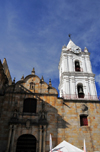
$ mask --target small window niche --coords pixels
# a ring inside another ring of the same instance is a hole
[[[80,126],[88,126],[88,118],[87,117],[89,116],[85,115],[80,115]]]
[[[75,71],[80,72],[81,71],[80,64],[80,63],[77,59],[75,62]]]
[[[35,85],[32,81],[30,84],[30,89],[35,91]]]

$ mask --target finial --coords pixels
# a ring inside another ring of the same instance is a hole
[[[21,80],[24,80],[24,76],[23,74]]]
[[[84,52],[88,52],[88,50],[85,46],[84,51]]]
[[[2,66],[2,62],[0,58],[0,63]]]
[[[49,94],[49,89],[51,89],[52,88],[51,79],[49,81],[48,88],[48,92]]]
[[[68,35],[71,40],[71,34]]]
[[[32,74],[35,75],[35,69],[33,67]]]
[[[43,75],[41,79],[43,83],[44,80]]]
[[[12,83],[13,84],[15,84],[15,76]]]
[[[43,75],[41,79],[40,78],[40,83],[44,82],[44,80]]]
[[[49,87],[52,87],[51,80],[50,78],[49,83]]]
[[[66,46],[65,44],[62,48],[62,49],[66,48]]]

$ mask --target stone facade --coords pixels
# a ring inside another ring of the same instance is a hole
[[[24,75],[21,80],[15,83],[15,79],[11,84],[11,78],[9,72],[3,68],[3,65],[0,61],[0,83],[1,81],[0,90],[0,152],[21,152],[26,150],[26,152],[48,152],[50,148],[49,147],[49,141],[50,133],[52,136],[52,143],[54,148],[58,144],[64,140],[74,145],[81,149],[83,148],[83,140],[85,139],[86,142],[87,152],[100,152],[100,104],[98,100],[88,99],[78,98],[80,99],[65,99],[61,97],[58,97],[58,93],[56,89],[52,86],[51,79],[48,85],[44,80],[42,76],[41,80],[35,73],[34,67],[32,73],[24,78]],[[81,125],[80,117],[83,115],[87,116],[88,125],[86,126]],[[34,142],[29,142],[29,149],[17,150],[27,146],[22,144],[26,142],[26,138]],[[27,111],[29,105],[28,104],[32,100],[31,104],[34,105],[30,110],[34,109],[37,111],[31,112]],[[30,150],[30,149],[31,146],[36,147]],[[6,67],[9,71],[6,61]],[[24,106],[26,102],[28,106]]]

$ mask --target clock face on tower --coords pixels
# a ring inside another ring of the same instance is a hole
[[[67,46],[67,49],[76,54],[79,54],[81,52],[81,48],[78,46],[74,44],[72,40],[70,40]]]
[[[76,54],[79,54],[81,52],[81,48],[78,47],[76,48],[71,49],[72,52]]]
[[[81,52],[81,50],[82,49],[78,48],[74,50],[74,53],[78,53],[77,54]]]

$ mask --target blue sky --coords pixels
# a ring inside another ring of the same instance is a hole
[[[4,58],[6,58],[10,71],[12,78],[16,77],[16,81],[20,80],[23,74],[26,76],[31,73],[33,67],[35,68],[36,74],[41,78],[43,74],[43,76],[45,81],[48,83],[51,77],[53,87],[58,89],[59,79],[58,67],[62,46],[67,44],[69,40],[68,34],[70,33],[72,35],[71,38],[74,43],[82,48],[87,47],[91,55],[92,69],[96,76],[96,83],[98,94],[100,93],[100,67],[99,69],[100,61],[100,1],[98,0],[56,0],[0,0],[0,58],[2,62]]]

